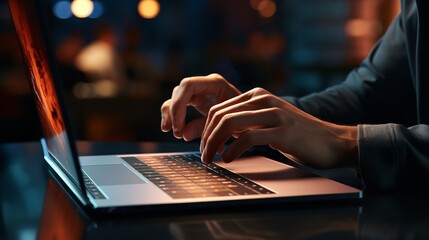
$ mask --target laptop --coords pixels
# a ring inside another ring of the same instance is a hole
[[[112,213],[138,209],[147,210],[189,208],[212,206],[228,206],[261,203],[316,201],[339,199],[358,199],[362,197],[362,191],[327,178],[311,174],[289,165],[261,156],[247,156],[227,164],[219,161],[209,164],[202,164],[199,152],[190,152],[85,156],[78,156],[67,110],[57,63],[49,42],[49,30],[45,25],[42,1],[9,0],[9,6],[27,68],[41,123],[44,137],[41,142],[44,150],[44,159],[56,176],[80,204],[86,208],[95,211]]]

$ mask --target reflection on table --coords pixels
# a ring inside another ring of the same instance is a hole
[[[120,238],[131,239],[142,237],[153,239],[196,239],[200,238],[207,239],[284,239],[287,235],[289,239],[302,239],[323,238],[336,239],[353,238],[355,233],[359,206],[350,206],[322,208],[314,207],[293,209],[283,208],[276,209],[269,206],[258,206],[253,209],[223,211],[215,213],[211,211],[204,212],[198,211],[186,213],[166,212],[157,215],[143,213],[125,217],[92,217],[87,215],[74,205],[68,196],[51,177],[47,184],[47,190],[38,235],[38,239],[78,239],[82,238],[93,239],[116,239]]]
[[[171,211],[158,214],[150,213],[139,213],[128,216],[94,216],[84,212],[48,173],[47,166],[43,163],[40,145],[35,142],[0,145],[0,207],[0,239],[132,239],[136,238],[159,239],[429,239],[429,233],[426,229],[429,224],[429,216],[428,197],[413,195],[402,196],[366,194],[363,201],[359,203],[347,203],[339,201],[322,204],[316,203],[292,205],[287,204],[267,205],[259,205],[239,209],[223,208],[183,212]],[[84,143],[79,143],[79,152],[87,154],[118,154],[128,152],[141,152],[191,150],[197,150],[197,145],[145,143]]]

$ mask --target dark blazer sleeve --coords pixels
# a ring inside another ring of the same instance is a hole
[[[322,92],[299,98],[286,97],[285,99],[305,111],[324,120],[340,124],[349,124],[358,125],[360,171],[366,190],[379,191],[390,191],[409,190],[418,183],[427,188],[429,184],[429,126],[424,124],[417,124],[416,89],[413,79],[413,67],[409,58],[414,55],[408,52],[416,49],[415,42],[410,44],[408,34],[416,34],[404,26],[416,25],[411,21],[416,21],[417,12],[415,6],[409,8],[395,19],[385,34],[358,68],[354,69],[348,76],[344,83],[330,88]]]
[[[416,123],[416,100],[415,91],[409,67],[406,42],[400,16],[394,20],[385,34],[375,46],[367,58],[355,69],[351,71],[343,83],[327,89],[322,92],[312,94],[301,98],[285,97],[285,99],[305,111],[321,119],[340,124],[363,124],[361,123],[373,124],[389,122],[393,122],[409,126]]]
[[[428,193],[429,181],[429,125],[421,124],[407,128],[402,125],[392,124],[370,125],[358,125],[359,145],[359,156],[361,175],[366,188],[371,191],[416,191]]]

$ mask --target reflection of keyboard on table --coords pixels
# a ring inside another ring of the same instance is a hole
[[[173,198],[213,197],[220,196],[252,195],[256,194],[273,194],[273,192],[257,184],[252,181],[232,172],[213,163],[205,164],[201,162],[199,154],[178,154],[176,155],[142,156],[136,157],[122,157],[127,163]]]

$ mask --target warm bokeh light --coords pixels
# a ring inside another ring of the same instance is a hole
[[[261,16],[268,18],[273,16],[275,13],[277,9],[276,3],[274,1],[270,0],[263,0],[259,2],[258,8],[257,8]]]
[[[143,18],[150,19],[154,18],[159,14],[160,10],[160,5],[158,1],[156,0],[141,0],[138,5],[138,12]]]
[[[94,5],[92,1],[88,0],[74,0],[71,4],[71,10],[74,16],[78,17],[79,18],[85,18],[91,15],[94,9]]]
[[[381,33],[382,27],[380,22],[372,20],[358,19],[353,19],[346,22],[345,26],[345,30],[348,35],[354,37],[373,36],[377,36]]]
[[[264,0],[250,0],[250,5],[253,9],[258,10],[259,4]]]

